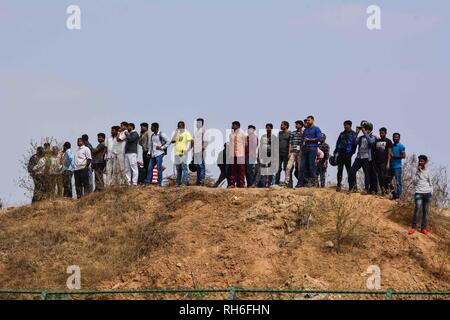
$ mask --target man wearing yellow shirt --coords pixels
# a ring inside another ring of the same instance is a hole
[[[177,129],[172,139],[172,143],[175,144],[175,155],[174,160],[176,168],[176,186],[189,185],[188,157],[188,153],[192,147],[193,142],[193,138],[191,134],[185,129],[185,123],[182,121],[178,121]]]

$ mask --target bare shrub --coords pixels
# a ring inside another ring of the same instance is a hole
[[[314,217],[313,215],[315,211],[316,213],[316,203],[313,198],[314,197],[309,197],[303,205],[299,205],[299,209],[295,212],[295,223],[297,227],[304,227],[309,228],[309,225],[314,221]]]
[[[338,195],[333,195],[330,199],[330,205],[334,213],[335,225],[333,232],[333,237],[335,241],[335,247],[337,252],[341,252],[343,244],[354,242],[361,237],[362,228],[364,214],[358,210],[358,202],[349,199],[345,197],[341,197]]]

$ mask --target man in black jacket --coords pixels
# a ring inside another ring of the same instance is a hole
[[[349,183],[350,185],[350,176],[352,157],[355,152],[354,142],[357,138],[356,132],[352,130],[352,121],[346,120],[344,123],[344,131],[340,133],[336,143],[336,147],[334,153],[337,158],[338,169],[337,176],[337,186],[336,191],[341,191],[341,186],[343,175],[344,166],[346,170]]]
[[[125,147],[125,173],[127,181],[130,185],[137,186],[139,170],[138,169],[137,159],[138,153],[137,148],[139,140],[139,134],[135,129],[135,125],[132,123],[128,123],[127,131],[125,131],[126,138],[125,139],[126,142]]]

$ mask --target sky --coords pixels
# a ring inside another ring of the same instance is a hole
[[[111,126],[125,120],[136,123],[158,121],[164,132],[171,133],[179,120],[185,120],[192,132],[196,117],[204,117],[206,128],[229,129],[233,120],[239,120],[244,128],[252,123],[261,129],[269,121],[278,127],[281,120],[295,121],[312,114],[333,148],[344,120],[351,119],[355,123],[365,119],[374,123],[376,130],[385,125],[391,135],[394,131],[400,132],[408,153],[425,153],[434,163],[446,166],[450,164],[450,151],[446,144],[450,131],[449,123],[450,115],[450,2],[446,0],[347,1],[255,0],[91,0],[53,1],[0,0],[0,118],[3,123],[4,137],[1,141],[0,197],[8,206],[30,202],[18,185],[19,177],[26,175],[20,161],[28,149],[31,140],[40,142],[44,136],[75,143],[78,136],[85,132],[94,139],[98,132],[109,132]],[[66,8],[73,3],[81,8],[81,30],[68,30]],[[368,6],[374,4],[381,8],[381,30],[369,30],[366,25]]]

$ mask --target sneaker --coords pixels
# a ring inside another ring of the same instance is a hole
[[[341,186],[337,186],[336,188],[336,192],[340,192],[341,190]]]
[[[423,229],[419,232],[425,235],[428,235],[429,233],[429,231],[425,229]]]
[[[410,228],[412,229],[409,229],[408,233],[410,234],[414,234],[416,231],[416,229],[414,228]]]

